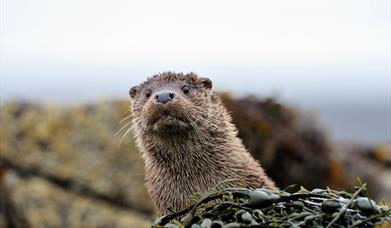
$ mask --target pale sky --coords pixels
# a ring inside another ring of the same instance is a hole
[[[391,25],[390,18],[391,0],[242,0],[199,0],[195,1],[173,0],[158,1],[144,0],[140,1],[120,0],[101,1],[96,0],[1,0],[1,18],[0,101],[11,99],[27,98],[42,101],[79,101],[92,100],[102,97],[126,97],[128,89],[148,76],[164,70],[183,71],[192,71],[212,78],[217,89],[230,91],[240,95],[251,93],[261,95],[281,93],[285,100],[307,107],[321,110],[328,105],[350,105],[361,106],[371,110],[385,108],[387,113],[391,113],[390,37]]]
[[[390,0],[334,0],[264,1],[260,0],[246,1],[229,0],[219,1],[202,0],[192,1],[175,0],[161,1],[140,1],[118,0],[107,1],[91,0],[2,0],[2,39],[5,43],[6,61],[16,61],[47,60],[91,64],[99,63],[108,64],[190,64],[226,65],[230,64],[247,66],[262,65],[333,64],[343,62],[385,61],[386,51],[390,36]]]
[[[247,73],[239,76],[253,81],[257,77],[267,77],[254,85],[266,85],[275,89],[290,90],[290,84],[299,81],[314,80],[327,81],[331,84],[346,84],[356,77],[360,77],[363,84],[373,85],[373,91],[385,90],[390,75],[390,9],[391,5],[389,0],[333,0],[321,1],[317,0],[235,1],[231,0],[217,1],[204,0],[190,1],[177,0],[159,1],[144,1],[114,0],[110,1],[88,0],[1,0],[1,76],[6,90],[2,96],[23,95],[25,90],[14,87],[22,82],[42,85],[46,82],[49,87],[53,77],[62,77],[61,81],[76,84],[78,80],[87,81],[95,77],[99,78],[103,68],[113,69],[113,74],[109,78],[101,77],[100,82],[116,79],[133,84],[138,82],[148,75],[164,70],[193,71],[216,77],[223,89],[244,90],[236,87],[238,81],[222,80],[221,76],[236,78],[242,71]],[[270,77],[270,71],[281,73]],[[63,72],[69,73],[64,80]],[[335,73],[323,74],[331,71]]]

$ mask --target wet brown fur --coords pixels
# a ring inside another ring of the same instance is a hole
[[[196,193],[204,193],[221,182],[228,179],[238,179],[243,180],[247,187],[260,187],[275,188],[274,183],[268,178],[259,164],[247,151],[242,142],[237,136],[237,129],[232,123],[232,119],[219,97],[211,89],[211,82],[192,73],[186,74],[179,74],[171,72],[166,72],[151,77],[146,81],[130,90],[133,118],[133,129],[136,141],[145,163],[145,181],[146,187],[160,215],[166,214],[170,208],[176,211],[184,208],[190,201],[190,197]],[[155,93],[164,89],[173,91],[177,94],[175,100],[164,105],[156,103],[153,98]],[[169,114],[177,119],[171,124],[159,122],[159,117],[164,114]],[[185,85],[191,88],[190,94],[184,94],[181,88]],[[238,182],[233,182],[225,186],[239,186]],[[150,90],[151,96],[147,99],[146,94]]]

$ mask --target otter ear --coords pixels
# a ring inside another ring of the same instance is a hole
[[[213,84],[211,80],[208,78],[200,78],[200,80],[203,86],[207,89],[212,89]]]
[[[139,90],[139,86],[135,86],[133,87],[129,90],[129,94],[132,99],[134,99],[137,94]]]

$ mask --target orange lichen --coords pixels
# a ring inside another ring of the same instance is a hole
[[[329,171],[330,187],[340,189],[346,186],[346,179],[343,174],[343,169],[342,164],[337,161],[331,161],[329,164]]]

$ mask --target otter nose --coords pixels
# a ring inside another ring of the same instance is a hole
[[[166,103],[173,100],[175,97],[175,93],[171,91],[164,91],[157,93],[155,96],[155,100],[156,102],[165,104]]]

